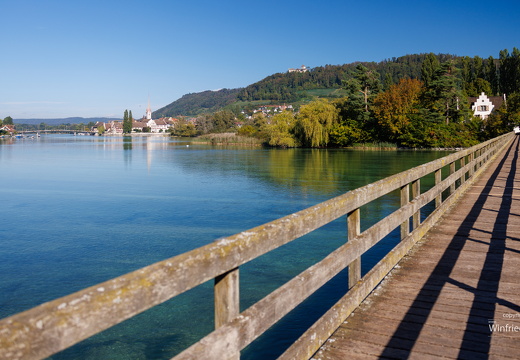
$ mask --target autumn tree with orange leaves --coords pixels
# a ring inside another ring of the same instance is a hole
[[[380,133],[384,134],[389,140],[394,141],[398,140],[400,135],[404,133],[408,127],[412,126],[412,117],[418,112],[419,102],[419,96],[422,90],[423,84],[420,80],[406,78],[400,80],[398,84],[391,85],[389,89],[385,92],[379,93],[374,100],[373,107],[374,114],[380,127]]]

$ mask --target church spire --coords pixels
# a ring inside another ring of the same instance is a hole
[[[152,118],[152,113],[150,103],[150,99],[148,95],[148,105],[146,111],[146,118],[147,120],[151,120]]]

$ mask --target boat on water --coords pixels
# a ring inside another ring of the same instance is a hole
[[[513,129],[516,135],[519,135],[520,133],[520,126],[515,126],[517,127],[513,127],[515,128]]]

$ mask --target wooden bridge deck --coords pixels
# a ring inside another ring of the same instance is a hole
[[[519,143],[518,137],[512,144],[468,191],[458,204],[453,207],[442,220],[399,264],[382,283],[342,325],[315,355],[313,359],[415,358],[420,359],[437,358],[479,359],[484,358],[503,359],[520,358],[520,183],[518,151]]]

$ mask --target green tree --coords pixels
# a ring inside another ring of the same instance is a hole
[[[358,127],[354,125],[350,124],[335,124],[330,131],[329,135],[330,139],[330,143],[336,146],[344,147],[353,145],[355,143],[360,142],[363,137],[362,134],[362,130]]]
[[[499,92],[499,87],[497,70],[496,63],[494,58],[490,56],[487,60],[486,64],[485,65],[485,78],[489,83],[491,87],[491,91],[490,95],[497,95]]]
[[[353,77],[345,82],[345,87],[349,93],[351,100],[361,95],[362,99],[363,107],[365,113],[369,113],[369,104],[374,97],[381,91],[380,74],[375,70],[369,69],[362,64],[358,64],[353,73]]]
[[[213,122],[214,126],[213,131],[218,132],[223,132],[228,131],[234,128],[235,115],[231,111],[227,110],[222,110],[213,114]]]
[[[245,126],[241,126],[237,131],[237,135],[241,136],[252,137],[258,132],[258,129],[251,125],[243,125]]]
[[[338,109],[326,99],[319,99],[301,107],[295,126],[295,132],[298,139],[304,146],[317,147],[326,146],[329,141],[329,133],[336,123],[338,123]]]
[[[14,125],[12,117],[8,116],[3,120],[3,125]]]
[[[483,78],[484,77],[484,73],[483,71],[484,67],[483,64],[483,60],[481,57],[477,56],[476,55],[473,59],[473,63],[474,71],[473,80],[475,80],[479,78]]]
[[[456,75],[456,68],[451,60],[440,65],[436,70],[434,74],[430,79],[422,95],[422,104],[424,108],[423,115],[427,120],[437,122],[444,122],[448,124],[453,121],[460,121],[465,112],[466,106],[460,105],[465,103],[465,98],[459,88],[458,79]]]
[[[520,91],[520,50],[515,47],[510,55],[507,49],[500,51],[500,61],[499,76],[500,92],[502,93],[511,94]]]
[[[132,119],[131,110],[129,114],[128,110],[125,110],[124,114],[123,123],[123,133],[131,133],[132,129]]]
[[[271,119],[270,125],[266,123],[263,127],[263,131],[266,135],[268,144],[271,146],[281,147],[285,148],[290,147],[296,147],[300,145],[293,133],[296,121],[294,116],[292,112],[288,111],[284,111],[280,113],[273,116]]]
[[[429,53],[426,57],[422,64],[421,71],[421,79],[425,86],[425,87],[429,87],[440,65],[438,58],[432,53]]]
[[[194,124],[190,122],[189,122],[183,118],[182,118],[174,125],[176,126],[171,127],[169,131],[172,136],[188,137],[192,137],[197,135],[198,133],[196,128]]]

